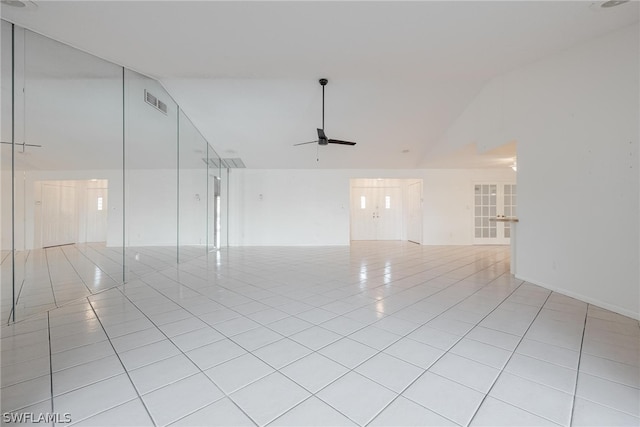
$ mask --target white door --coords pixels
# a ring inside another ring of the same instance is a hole
[[[87,208],[86,213],[86,242],[105,242],[107,234],[107,218],[108,212],[107,208],[108,204],[108,190],[104,188],[87,188],[86,191]]]
[[[496,222],[495,219],[499,217],[511,217],[516,216],[516,184],[510,183],[479,183],[474,185],[474,244],[510,244],[510,223]]]
[[[56,185],[42,184],[42,237],[43,247],[55,246],[75,243],[77,235],[76,206],[76,190],[75,186]]]
[[[401,219],[402,205],[400,187],[353,187],[352,192],[352,217],[351,240],[401,240]]]
[[[420,244],[422,241],[422,182],[418,181],[418,182],[408,184],[407,197],[407,207],[408,211],[407,226],[407,240]]]

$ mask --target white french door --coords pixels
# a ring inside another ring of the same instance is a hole
[[[401,192],[399,187],[353,187],[352,192],[352,217],[351,240],[401,240],[402,219]]]
[[[495,219],[499,217],[516,217],[516,183],[476,183],[473,188],[474,194],[474,244],[509,244],[511,233],[510,224],[503,222],[496,222]]]

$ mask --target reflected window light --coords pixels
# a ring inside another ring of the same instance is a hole
[[[390,209],[391,207],[391,196],[385,196],[385,209]]]
[[[384,300],[380,300],[376,302],[376,311],[382,313],[386,312],[385,311],[385,307]]]
[[[361,196],[360,199],[360,207],[361,209],[365,209],[366,207],[366,198],[365,196]]]
[[[102,211],[103,209],[103,198],[104,197],[101,196],[97,197],[97,209],[98,211]]]

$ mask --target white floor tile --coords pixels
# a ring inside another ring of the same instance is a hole
[[[49,375],[40,377],[2,388],[1,393],[1,406],[3,411],[13,411],[47,400],[51,398],[50,384],[50,379]]]
[[[408,335],[409,338],[440,349],[446,350],[450,349],[453,345],[461,339],[461,336],[430,327],[428,324],[417,329]]]
[[[264,426],[278,417],[311,395],[308,392],[279,372],[275,372],[237,391],[230,396],[233,401],[260,426]]]
[[[587,354],[583,354],[580,361],[580,371],[591,375],[603,378],[607,380],[617,382],[631,387],[640,388],[640,367],[625,364]]]
[[[346,373],[348,369],[342,365],[325,357],[318,353],[313,353],[281,369],[281,372],[291,379],[311,392],[315,393],[327,385]]]
[[[565,425],[569,425],[572,402],[572,395],[560,391],[531,381],[505,372],[503,372],[498,379],[490,393],[491,396],[544,418],[548,419],[558,424]]]
[[[436,427],[445,426],[456,426],[457,424],[412,401],[400,396],[382,411],[369,425],[379,427],[397,426],[398,427],[432,426]]]
[[[153,426],[153,422],[150,417],[146,409],[139,398],[137,398],[128,402],[81,421],[72,425],[76,426],[89,427],[89,426],[102,427],[110,426],[115,427],[128,425],[133,426]]]
[[[89,300],[53,309],[49,314],[51,331],[45,315],[1,329],[2,407],[37,413],[51,411],[51,382],[48,369],[50,335],[55,392],[72,391],[55,396],[55,411],[69,410],[80,425],[148,425],[153,424],[131,381],[145,398],[158,426],[172,421],[180,425],[413,425],[465,425],[473,415],[472,425],[525,425],[568,424],[573,402],[572,394],[587,315],[573,418],[573,425],[639,425],[640,330],[637,321],[517,280],[508,275],[508,247],[432,247],[393,242],[355,242],[348,247],[270,248],[233,247],[168,268],[166,262],[175,258],[158,248],[138,249],[146,264],[133,263],[134,272],[126,286],[92,295]],[[87,291],[69,264],[69,269],[53,272],[54,289],[61,298]],[[25,287],[21,295],[31,303],[20,310],[40,310],[53,303],[49,275],[45,269],[46,293]],[[67,258],[85,275],[88,257],[70,252]],[[123,372],[101,325],[105,327],[131,380]],[[503,367],[489,397],[481,399]],[[205,368],[213,380],[198,371]],[[535,317],[526,336],[520,337]],[[366,265],[366,279],[360,276]]]
[[[488,395],[475,415],[470,425],[475,426],[497,427],[498,426],[511,427],[520,426],[524,427],[539,426],[555,426],[559,425],[545,419],[537,416],[531,413],[489,396]]]
[[[341,335],[335,333],[318,326],[315,326],[290,336],[291,339],[313,350],[317,350],[342,338]]]
[[[634,427],[640,425],[640,418],[616,410],[576,396],[572,422],[572,426],[588,426],[592,427],[611,426],[621,426]]]
[[[294,341],[287,338],[285,338],[265,346],[253,351],[253,354],[274,368],[279,369],[309,354],[312,350]]]
[[[542,360],[571,369],[577,369],[580,354],[578,351],[572,350],[533,340],[524,338],[516,349],[516,353],[524,354],[524,355]]]
[[[355,426],[357,425],[335,409],[316,397],[312,396],[269,424],[269,426],[292,427],[329,426]]]
[[[527,379],[552,387],[570,394],[573,394],[575,387],[575,383],[577,376],[577,371],[570,369],[534,358],[519,354],[514,354],[504,369],[506,371]]]
[[[134,370],[130,370],[129,374],[133,383],[140,394],[145,394],[162,387],[199,372],[198,368],[184,355],[178,353],[178,355],[150,364]]]
[[[383,352],[425,369],[429,368],[445,351],[407,338],[403,338],[385,349]]]
[[[365,425],[370,421],[398,395],[386,388],[370,380],[355,372],[350,372],[317,393],[318,397],[360,425]]]
[[[319,350],[319,353],[351,369],[352,369],[377,353],[377,350],[348,338],[343,338]]]
[[[379,353],[363,363],[355,369],[355,371],[368,378],[398,393],[400,393],[419,376],[426,370],[384,353]]]
[[[46,356],[7,366],[0,370],[2,387],[6,387],[21,382],[33,379],[45,375],[49,375],[50,371],[50,358]]]
[[[173,423],[172,426],[182,426],[186,427],[199,426],[224,427],[235,426],[253,426],[255,425],[229,398],[223,398]]]
[[[251,354],[247,353],[223,363],[205,371],[205,373],[225,394],[230,394],[243,387],[266,376],[274,371],[274,369],[256,357]]]
[[[520,341],[521,337],[503,332],[479,326],[471,331],[465,338],[472,339],[478,341],[504,349],[508,351],[513,351]]]
[[[234,358],[242,355],[247,352],[229,339],[224,339],[187,352],[186,354],[200,369],[205,370]]]
[[[203,373],[199,373],[142,396],[142,398],[156,424],[162,426],[167,425],[179,419],[224,397],[224,395]]]
[[[117,375],[124,374],[125,371],[117,356],[113,355],[77,366],[56,372],[53,375],[52,381],[53,385],[53,395],[56,396]]]
[[[368,326],[349,335],[349,338],[374,348],[381,350],[387,347],[400,339],[401,336],[373,326]]]
[[[640,390],[636,388],[610,381],[581,372],[578,376],[578,382],[576,392],[576,396],[586,399],[631,415],[636,417],[640,417]]]
[[[283,336],[265,327],[260,326],[232,337],[232,341],[233,341],[248,351],[253,351],[260,348],[277,341],[283,338]]]
[[[213,328],[207,327],[175,336],[171,337],[171,340],[178,348],[184,352],[224,339],[224,336]]]
[[[171,341],[165,339],[151,344],[135,348],[134,349],[119,353],[120,359],[127,370],[132,370],[179,354],[179,351]]]
[[[448,353],[436,362],[429,370],[429,371],[464,385],[482,393],[487,393],[500,373],[499,370],[472,360],[453,354]]]
[[[269,328],[285,336],[290,336],[297,333],[314,326],[313,324],[297,318],[295,317],[287,317],[269,324]]]
[[[502,369],[511,355],[511,352],[474,340],[464,338],[454,346],[449,352],[471,359],[498,369]]]
[[[478,408],[485,394],[483,394],[435,374],[426,372],[403,393],[403,396],[427,408],[436,413],[462,425],[466,425]]]
[[[376,327],[382,329],[397,335],[405,335],[411,332],[419,327],[420,325],[416,323],[407,321],[393,316],[388,316],[379,320],[372,325]]]
[[[70,413],[73,421],[79,421],[109,409],[116,407],[137,397],[134,388],[126,374],[122,374],[56,397],[54,397],[54,407],[57,413]]]

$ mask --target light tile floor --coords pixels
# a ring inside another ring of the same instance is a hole
[[[86,243],[60,246],[16,252],[15,267],[15,294],[12,288],[12,260],[10,251],[3,251],[1,258],[0,308],[4,322],[12,317],[12,298],[16,298],[16,320],[19,321],[35,314],[62,306],[80,297],[95,294],[123,283],[123,268],[130,280],[175,264],[178,256],[185,261],[207,253],[203,247],[187,246],[175,247],[127,247],[125,260],[122,248],[106,247],[104,243]]]
[[[230,248],[179,265],[158,270],[124,284],[1,329],[2,411],[18,414],[68,413],[74,425],[173,425],[282,426],[571,425],[640,425],[640,331],[639,322],[510,277],[507,247],[430,247],[397,242],[354,242],[350,247],[260,248]]]

